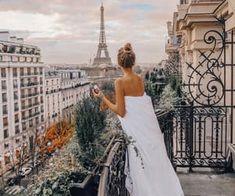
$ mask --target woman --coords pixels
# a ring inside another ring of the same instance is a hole
[[[124,132],[132,139],[132,143],[128,146],[127,155],[127,162],[125,170],[126,176],[126,187],[131,196],[183,196],[184,194],[177,176],[166,153],[163,136],[156,118],[150,97],[145,94],[144,89],[144,84],[143,79],[132,70],[132,68],[135,64],[135,54],[132,49],[131,44],[127,43],[124,47],[119,50],[118,55],[118,63],[124,75],[115,81],[115,91],[116,103],[114,104],[107,99],[100,89],[97,91],[93,90],[94,96],[99,97],[111,110],[117,114],[121,122]]]

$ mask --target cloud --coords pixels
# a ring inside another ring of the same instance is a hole
[[[11,30],[13,34],[18,35],[25,38],[27,42],[38,45],[42,49],[43,59],[46,63],[78,63],[89,62],[90,58],[93,58],[96,53],[98,43],[99,31],[99,27],[100,1],[96,0],[33,0],[0,0],[0,17],[7,20],[1,20],[1,28]],[[139,62],[157,62],[165,57],[165,38],[167,33],[166,22],[172,19],[173,13],[179,0],[172,0],[168,3],[164,0],[131,0],[127,1],[119,0],[104,0],[106,33],[109,51],[114,63],[116,60],[116,51],[126,42],[131,42],[135,48]]]

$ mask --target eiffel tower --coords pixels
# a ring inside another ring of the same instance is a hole
[[[102,2],[101,6],[100,11],[101,9],[101,15],[100,32],[99,39],[98,50],[95,58],[94,59],[93,65],[96,66],[103,64],[112,65],[112,62],[110,56],[109,58],[109,53],[107,48],[105,32],[104,17],[104,7]],[[104,53],[104,57],[102,57],[102,52]]]

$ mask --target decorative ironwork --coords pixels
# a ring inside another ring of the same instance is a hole
[[[201,105],[214,105],[219,104],[222,99],[224,98],[224,94],[225,88],[222,76],[223,70],[225,65],[221,58],[224,52],[225,48],[225,37],[224,22],[222,23],[223,29],[223,33],[215,30],[211,30],[205,33],[204,38],[204,42],[209,45],[211,45],[211,49],[206,51],[199,50],[201,60],[195,68],[193,63],[187,63],[189,69],[193,71],[188,75],[189,79],[189,83],[187,84],[189,92],[193,101]]]
[[[115,141],[115,142],[109,153],[107,158],[106,163],[103,164],[103,169],[101,174],[98,192],[98,196],[128,196],[128,192],[125,187],[125,176],[124,172],[125,166],[125,159],[127,144],[126,138],[122,136],[122,137]]]
[[[167,131],[163,133],[167,137],[166,146],[170,146],[168,154],[172,162],[175,167],[189,167],[190,171],[195,167],[207,167],[227,169],[231,169],[231,155],[228,149],[228,144],[233,143],[233,115],[235,109],[234,104],[234,49],[234,31],[228,32],[225,31],[225,19],[218,19],[222,27],[221,32],[214,30],[210,30],[204,34],[204,42],[211,47],[211,49],[203,50],[198,50],[200,59],[196,67],[193,63],[187,63],[191,73],[188,75],[189,79],[188,84],[184,84],[187,88],[192,102],[188,105],[180,106],[176,106],[171,118],[167,118],[170,127],[172,127],[172,132]]]

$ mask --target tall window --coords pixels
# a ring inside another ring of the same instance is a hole
[[[3,113],[4,115],[8,114],[7,107],[7,105],[3,105]]]
[[[29,68],[27,68],[27,74],[30,75],[31,75],[31,69]]]
[[[4,139],[8,138],[9,136],[9,134],[8,129],[5,129],[4,132]]]
[[[3,102],[7,102],[7,94],[6,93],[2,93],[2,100]]]
[[[3,125],[4,127],[8,126],[8,119],[9,118],[5,117],[3,119]]]
[[[20,75],[23,76],[24,74],[24,68],[20,68]]]
[[[13,77],[17,77],[17,68],[13,68]]]
[[[6,81],[4,79],[2,82],[2,90],[6,90],[7,86],[6,88]]]
[[[19,121],[19,114],[15,114],[15,123],[18,123]]]
[[[15,128],[15,134],[19,134],[20,133],[20,129],[18,124]]]
[[[13,88],[17,88],[18,86],[17,80],[15,78],[13,81]]]
[[[1,77],[4,78],[6,77],[6,68],[2,68],[1,71]]]
[[[19,109],[18,102],[14,103],[14,111],[19,111]]]
[[[14,91],[14,100],[17,100],[18,98],[18,92],[16,91]]]

